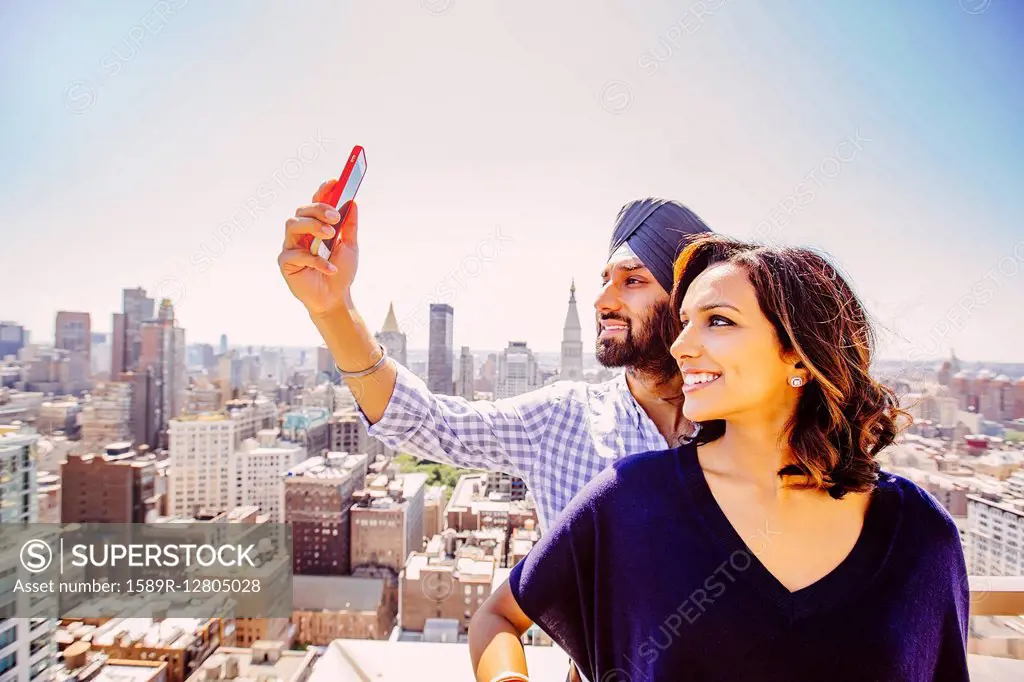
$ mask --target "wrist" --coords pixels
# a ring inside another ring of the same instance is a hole
[[[525,674],[512,671],[507,671],[494,676],[489,682],[529,682],[529,677]]]
[[[329,307],[322,310],[314,311],[308,311],[311,319],[318,327],[335,320],[344,319],[354,319],[355,307],[350,295],[346,294],[340,301]]]

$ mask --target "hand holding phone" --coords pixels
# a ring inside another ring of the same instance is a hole
[[[355,198],[367,168],[366,156],[364,148],[356,144],[351,151],[345,166],[338,181],[323,201],[335,207],[341,215],[341,220],[336,224],[339,230],[344,221],[350,202]],[[309,248],[311,253],[329,261],[336,240],[340,234],[335,234],[334,238],[326,239],[317,237],[313,238]]]

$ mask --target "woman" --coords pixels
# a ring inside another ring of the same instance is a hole
[[[965,565],[956,525],[932,497],[906,479],[880,472],[874,456],[894,440],[902,414],[892,392],[869,376],[874,338],[865,311],[848,284],[824,258],[804,249],[759,247],[711,235],[691,243],[676,262],[672,304],[682,327],[670,350],[684,376],[684,414],[700,426],[691,443],[671,450],[635,455],[619,460],[581,491],[551,530],[475,615],[468,634],[477,680],[522,680],[527,667],[518,637],[534,621],[571,655],[582,676],[591,682],[638,682],[642,680],[877,681],[967,680],[966,645],[969,599]]]

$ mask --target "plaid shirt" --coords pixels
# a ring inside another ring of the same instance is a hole
[[[538,509],[540,528],[547,531],[570,501],[593,477],[617,459],[632,454],[667,449],[667,442],[627,388],[624,371],[605,383],[593,384],[576,381],[560,381],[520,396],[492,401],[470,401],[460,397],[432,394],[422,380],[396,362],[397,378],[394,392],[381,419],[371,426],[360,409],[359,414],[369,434],[391,448],[450,465],[479,470],[504,472],[522,479],[531,492]]]

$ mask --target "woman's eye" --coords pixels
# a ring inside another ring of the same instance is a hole
[[[732,322],[726,318],[718,315],[714,315],[709,319],[710,326],[731,326]]]

